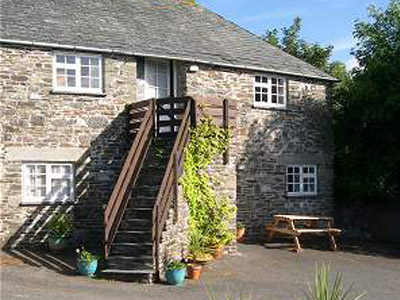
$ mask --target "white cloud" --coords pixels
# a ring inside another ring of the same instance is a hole
[[[347,37],[345,37],[345,38],[334,41],[332,44],[334,47],[334,53],[343,51],[347,51],[354,47],[356,44],[356,43],[355,39],[351,36]]]
[[[353,56],[350,58],[345,62],[347,70],[349,70],[349,71],[356,67],[360,67],[359,66],[357,59]]]

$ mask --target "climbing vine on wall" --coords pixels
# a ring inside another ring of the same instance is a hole
[[[190,230],[198,232],[202,235],[206,247],[212,247],[230,243],[233,239],[233,234],[229,229],[229,225],[236,211],[236,207],[230,202],[229,198],[221,198],[217,196],[213,187],[213,178],[207,173],[207,169],[216,158],[227,150],[230,139],[230,134],[228,130],[220,128],[214,123],[212,117],[203,117],[196,128],[191,131],[190,141],[185,151],[184,174],[181,180],[185,199],[188,201],[190,213]]]

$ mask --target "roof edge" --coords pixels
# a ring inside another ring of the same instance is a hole
[[[301,74],[302,73],[280,71],[275,69],[262,68],[254,66],[248,65],[241,65],[222,63],[215,62],[184,57],[174,56],[170,56],[148,53],[143,53],[119,50],[115,49],[103,48],[89,47],[72,45],[29,41],[9,39],[0,39],[0,44],[8,44],[25,46],[42,47],[57,49],[71,50],[104,53],[124,55],[134,56],[151,57],[155,57],[159,58],[183,61],[206,64],[223,67],[235,68],[256,71],[286,75],[290,75],[295,76],[332,82],[340,81],[332,76],[325,77]]]

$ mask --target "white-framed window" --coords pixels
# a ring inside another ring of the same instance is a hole
[[[73,165],[69,163],[43,163],[39,162],[35,163],[27,162],[22,164],[22,204],[32,204],[51,203],[68,202],[74,200],[74,174]]]
[[[273,107],[284,108],[286,105],[287,96],[286,87],[286,79],[282,77],[262,75],[256,75],[254,78],[254,107]]]
[[[288,165],[286,172],[286,178],[287,194],[290,196],[313,195],[317,194],[317,165]]]
[[[85,93],[98,94],[102,93],[102,77],[103,61],[101,56],[95,55],[79,54],[55,53],[53,63],[53,90],[56,92],[68,92]]]

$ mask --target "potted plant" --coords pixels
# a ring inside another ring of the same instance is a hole
[[[199,279],[205,263],[213,259],[213,256],[205,251],[204,243],[204,239],[201,233],[196,230],[197,229],[192,229],[189,236],[189,245],[188,249],[189,251],[188,262],[189,260],[188,269],[188,279],[198,280]]]
[[[186,274],[186,264],[180,261],[176,260],[173,260],[168,263],[167,268],[165,275],[167,283],[173,285],[180,285],[184,282]]]
[[[214,258],[216,259],[220,259],[223,255],[224,250],[225,246],[231,243],[234,239],[234,234],[230,231],[224,231],[226,232],[222,232],[217,236],[212,238],[212,247],[214,251]]]
[[[237,241],[241,241],[243,238],[245,234],[245,225],[243,223],[239,222],[237,224]]]
[[[80,274],[85,275],[89,277],[93,277],[97,269],[98,265],[98,257],[87,251],[82,247],[81,249],[75,249],[78,254],[77,266],[77,270]]]
[[[72,221],[70,215],[63,213],[56,213],[51,219],[48,225],[49,232],[48,245],[50,250],[56,252],[61,251],[65,249],[67,245],[73,229]]]

